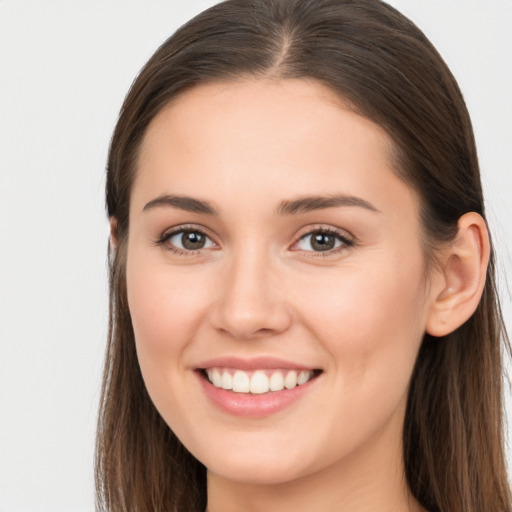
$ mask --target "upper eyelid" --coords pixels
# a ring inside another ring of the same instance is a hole
[[[355,237],[349,231],[329,225],[322,225],[318,225],[310,226],[305,227],[301,233],[297,237],[295,243],[306,236],[310,235],[317,232],[325,232],[339,236],[340,238],[344,238],[350,240],[351,242],[355,242]]]
[[[160,238],[165,239],[163,238],[168,238],[182,232],[190,231],[191,232],[198,232],[208,237],[213,240],[216,237],[212,236],[212,235],[210,230],[200,225],[193,224],[187,225],[189,224],[183,224],[185,225],[180,225],[164,230]]]

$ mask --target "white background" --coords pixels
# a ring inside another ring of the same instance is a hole
[[[69,1],[0,0],[0,512],[63,512],[94,510],[92,473],[95,420],[107,321],[106,245],[108,232],[103,203],[104,170],[109,140],[121,103],[136,73],[162,41],[191,16],[215,2],[206,0],[126,1],[103,0]],[[437,46],[461,84],[475,125],[491,227],[497,243],[501,277],[511,262],[512,230],[512,155],[512,0],[397,0],[392,2],[421,27]],[[507,323],[512,328],[512,303],[503,285],[504,305]],[[512,417],[510,400],[507,413]]]

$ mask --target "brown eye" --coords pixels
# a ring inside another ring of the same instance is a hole
[[[336,244],[336,239],[334,235],[325,233],[317,233],[312,235],[311,234],[311,239],[310,243],[312,248],[316,251],[325,251],[330,250],[334,248]]]
[[[353,242],[351,240],[339,233],[328,230],[316,230],[305,235],[297,242],[297,249],[310,252],[326,252],[335,250],[341,248],[352,246]]]
[[[181,236],[181,243],[184,248],[188,250],[195,250],[203,248],[205,244],[206,238],[203,234],[196,232],[184,232]]]
[[[197,251],[202,249],[214,247],[215,245],[211,239],[205,234],[200,231],[194,230],[182,230],[173,232],[165,238],[165,244],[176,250],[187,251]]]

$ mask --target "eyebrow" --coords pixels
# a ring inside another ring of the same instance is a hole
[[[215,207],[209,202],[192,198],[192,197],[176,195],[162,195],[150,201],[144,206],[143,211],[147,211],[159,207],[172,207],[190,212],[215,216],[219,215]]]
[[[288,201],[283,201],[278,209],[278,213],[282,215],[290,215],[304,213],[317,210],[338,207],[358,207],[366,209],[370,211],[380,213],[378,209],[369,202],[361,198],[352,195],[340,194],[335,195],[323,196],[310,196]]]
[[[280,215],[293,215],[305,213],[317,210],[338,207],[359,207],[374,212],[379,212],[379,210],[369,202],[361,198],[352,195],[338,194],[339,195],[319,196],[309,196],[293,200],[287,200],[282,202],[276,211]],[[188,196],[174,195],[162,195],[150,201],[144,206],[143,211],[147,211],[160,207],[171,207],[194,213],[204,214],[219,217],[219,212],[210,202],[193,198]]]

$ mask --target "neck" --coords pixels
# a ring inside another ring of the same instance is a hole
[[[238,482],[232,481],[212,472],[208,472],[208,512],[376,512],[422,512],[423,510],[410,493],[405,477],[402,451],[401,428],[396,429],[396,425],[388,425],[385,429],[353,453],[332,465],[321,470],[290,481],[269,484]]]

